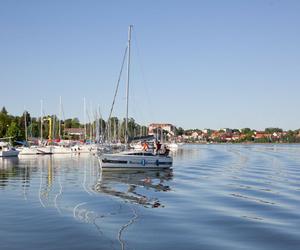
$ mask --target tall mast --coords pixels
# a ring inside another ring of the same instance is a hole
[[[130,25],[128,31],[128,49],[127,72],[127,77],[126,94],[126,116],[125,133],[125,144],[127,147],[128,139],[128,108],[129,100],[128,102],[129,94],[129,90],[130,68],[130,62],[131,44],[131,37],[132,25]]]
[[[84,140],[86,140],[87,133],[86,120],[86,100],[84,96]]]
[[[41,135],[40,136],[41,144],[43,140],[43,100],[41,100],[41,122],[40,127],[41,125],[40,131]]]
[[[53,115],[49,117],[52,118],[52,122],[53,120],[52,125],[52,131],[51,135],[52,139],[55,139],[55,131],[56,133],[55,128],[56,117],[57,116]]]
[[[100,110],[100,105],[98,109],[99,109],[99,116],[100,122],[99,127],[100,125],[99,129],[99,132],[101,140],[101,144],[103,142],[102,127],[102,116]]]
[[[61,126],[62,112],[62,98],[60,95],[60,100],[59,115],[59,129],[58,136],[60,140],[61,138]]]
[[[93,135],[93,123],[92,118],[93,120],[92,115],[92,102],[90,102],[90,106],[91,118],[89,115],[89,119],[90,127],[89,125],[90,129],[90,143],[92,143]]]
[[[99,126],[99,115],[98,110],[99,110],[99,106],[98,104],[98,108],[97,110],[96,108],[95,115],[95,120],[96,130],[95,137],[96,143],[99,143],[100,139]]]
[[[48,139],[51,144],[52,138],[52,120],[51,115],[48,119],[49,123],[49,130]]]
[[[28,137],[27,126],[27,112],[24,106],[24,116],[25,130],[25,137],[26,143],[28,141]]]

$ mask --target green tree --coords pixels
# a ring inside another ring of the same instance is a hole
[[[4,137],[11,122],[12,118],[9,116],[8,116],[7,112],[3,106],[1,113],[0,111],[0,138]],[[4,108],[4,112],[3,110]]]
[[[104,119],[100,118],[99,121],[99,130],[101,131],[99,131],[101,135],[104,135],[106,127],[106,121]]]
[[[71,127],[74,128],[79,128],[80,127],[80,123],[78,118],[73,118],[71,121]]]
[[[36,138],[40,136],[40,127],[39,122],[38,124],[35,120],[35,122],[31,122],[31,123],[28,127],[28,137],[36,137]]]
[[[8,128],[6,132],[6,137],[12,137],[13,140],[24,140],[24,135],[21,130],[21,129],[16,122],[13,121]]]
[[[72,119],[66,119],[64,122],[64,128],[71,128],[72,126]]]
[[[260,143],[267,143],[271,142],[271,139],[267,137],[262,137],[264,138],[255,139],[255,142]]]
[[[132,118],[131,117],[128,121],[128,138],[133,138],[135,136],[136,126],[135,120]]]
[[[182,127],[178,127],[175,132],[175,135],[178,136],[182,136],[184,133],[184,129]]]
[[[284,131],[280,128],[275,128],[271,127],[269,128],[265,128],[265,132],[271,134],[275,133],[276,132],[282,132]]]
[[[0,112],[1,113],[7,115],[8,115],[8,113],[5,107],[3,106]]]
[[[243,137],[238,141],[240,142],[250,142],[254,140],[253,136],[251,132],[247,133],[245,133]]]
[[[295,143],[297,141],[296,138],[296,133],[294,131],[290,130],[286,132],[288,133],[283,137],[283,141],[286,142],[291,143]]]
[[[248,134],[252,133],[252,130],[249,128],[243,128],[242,130],[241,128],[241,133],[244,134]]]
[[[111,140],[116,140],[120,135],[120,131],[119,126],[120,128],[120,122],[117,117],[111,117],[108,122],[108,128],[106,129],[110,129],[106,132],[108,132],[108,135]]]

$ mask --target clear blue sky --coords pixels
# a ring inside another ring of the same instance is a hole
[[[124,49],[127,41],[127,30],[129,23],[134,25],[133,35],[130,113],[139,123],[168,122],[187,128],[250,127],[260,129],[271,126],[277,126],[286,129],[295,129],[300,127],[299,109],[300,105],[300,1],[277,1],[273,0],[243,1],[174,1],[74,1],[28,1],[2,0],[0,6],[0,106],[6,106],[9,112],[15,115],[22,113],[24,106],[35,116],[39,115],[40,102],[43,98],[45,113],[59,113],[59,95],[63,98],[65,118],[74,117],[83,118],[83,97],[86,97],[88,107],[100,105],[103,115],[107,117],[111,103]],[[124,76],[118,96],[115,115],[125,116],[125,78]]]

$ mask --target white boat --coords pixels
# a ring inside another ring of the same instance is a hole
[[[81,144],[83,145],[78,144],[80,145],[75,145],[71,147],[72,152],[75,153],[97,153],[97,148],[99,147],[95,144]]]
[[[73,148],[64,146],[54,145],[49,145],[45,146],[41,146],[36,148],[37,152],[37,154],[70,154],[76,152]]]
[[[37,147],[38,146],[24,147],[26,146],[22,147],[18,148],[18,149],[20,152],[19,156],[20,155],[34,155],[38,154]]]
[[[151,152],[137,151],[123,151],[123,152],[111,154],[103,154],[99,157],[100,167],[104,170],[119,170],[121,169],[132,170],[145,169],[143,170],[158,169],[167,169],[171,167],[173,162],[172,157],[158,154],[157,155]]]
[[[37,148],[37,154],[52,154],[52,146],[40,146],[38,147]]]
[[[129,146],[135,150],[142,150],[143,147],[142,146],[141,142],[137,142],[139,143],[133,143]]]
[[[28,136],[27,129],[28,131],[27,124],[27,112],[28,111],[24,110],[24,121],[25,139],[25,143],[23,143],[23,146],[17,148],[18,151],[20,152],[19,155],[36,155],[37,153],[37,146],[29,146],[28,140]]]
[[[147,169],[162,169],[171,168],[173,161],[172,157],[167,155],[153,154],[152,152],[144,151],[124,151],[119,153],[103,154],[99,156],[99,160],[102,171],[107,169],[111,170],[118,169],[116,170]],[[131,36],[132,26],[130,24],[128,34],[128,45],[126,49],[125,56],[127,52],[127,75],[126,98],[126,111],[125,134],[125,145],[128,146],[128,114],[129,92],[130,54],[131,44]]]
[[[17,157],[19,155],[19,151],[9,145],[8,143],[4,142],[0,142],[0,157]]]
[[[52,154],[69,154],[73,153],[72,149],[70,147],[64,146],[60,146],[54,145],[56,146],[52,146]]]

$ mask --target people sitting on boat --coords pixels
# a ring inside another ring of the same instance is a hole
[[[170,150],[165,144],[162,151],[160,154],[166,156],[168,156],[170,151]]]
[[[144,151],[148,151],[149,147],[148,143],[145,141],[143,141],[142,146],[142,150]]]
[[[162,144],[161,144],[159,140],[156,140],[155,145],[155,153],[158,154],[159,154],[159,153],[161,149]]]

